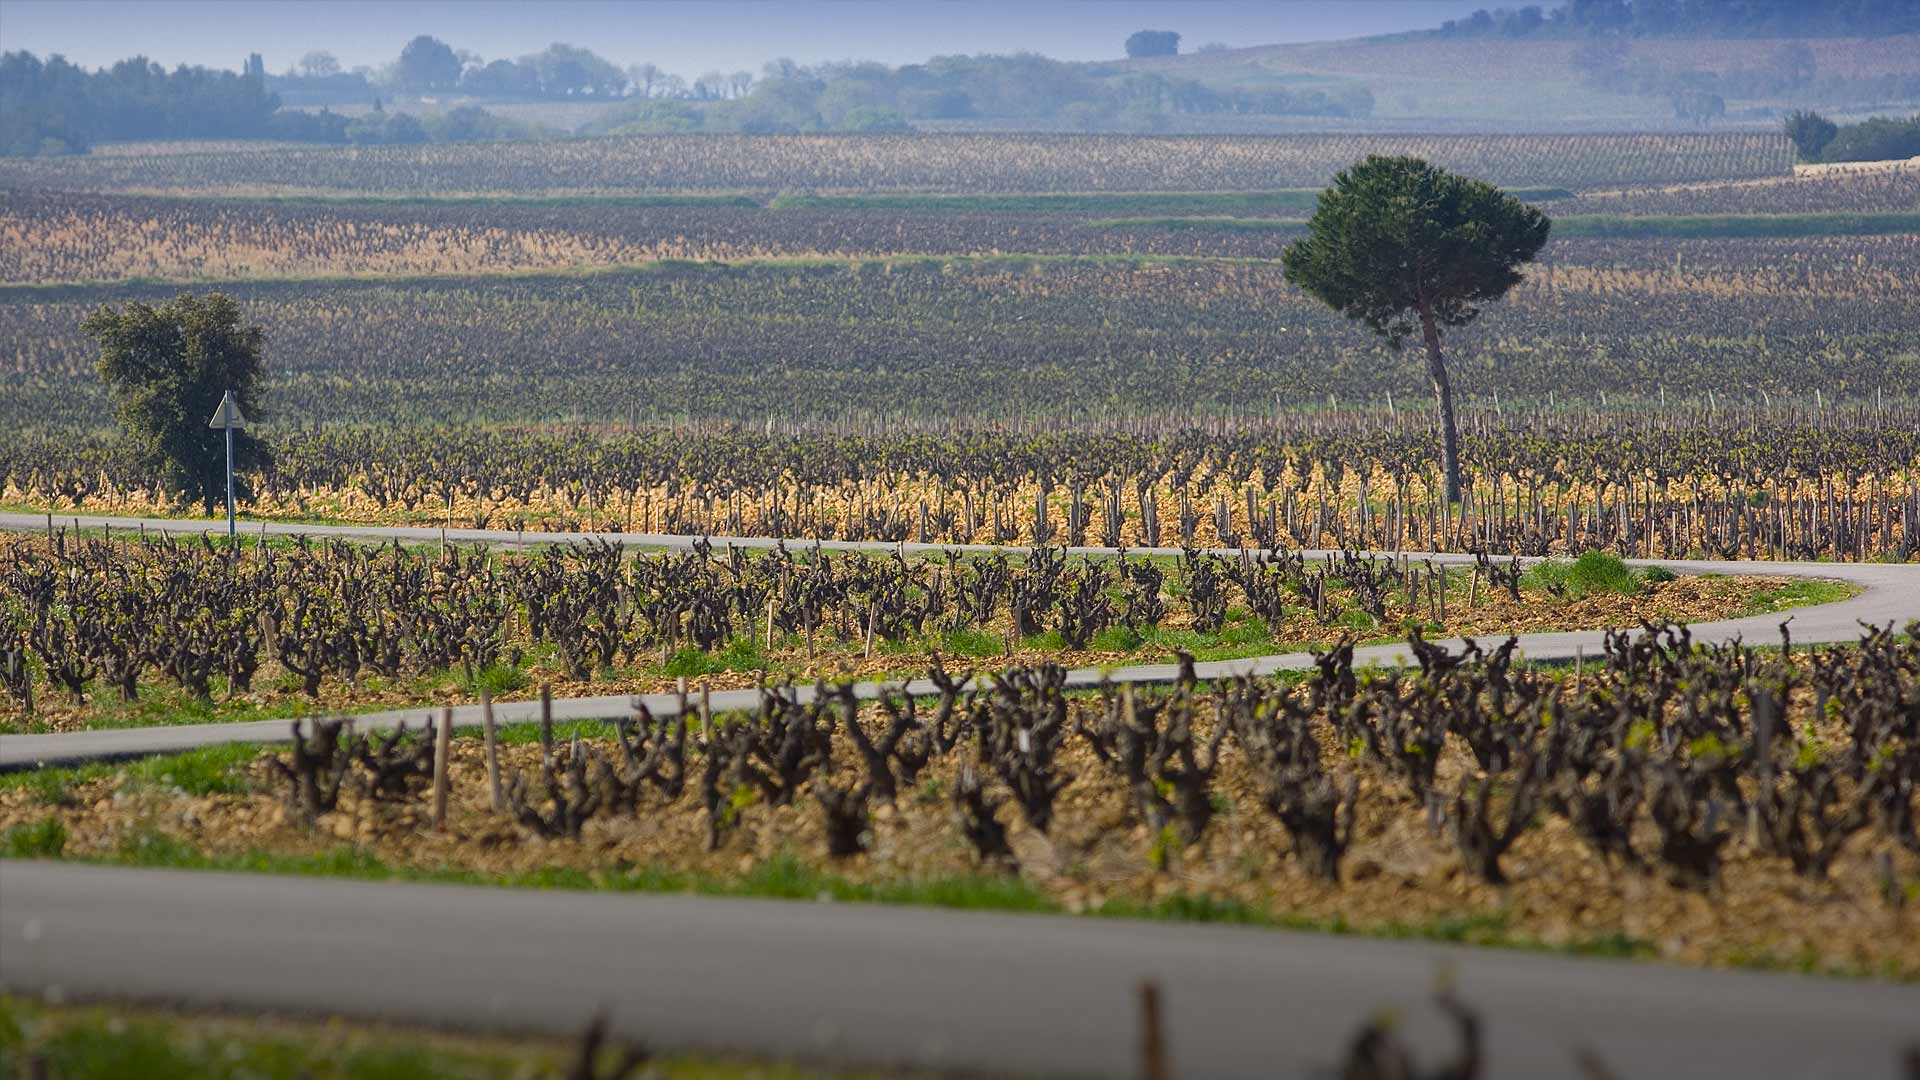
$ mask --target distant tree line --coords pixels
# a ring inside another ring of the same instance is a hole
[[[503,118],[474,105],[465,105],[442,112],[427,113],[417,117],[407,112],[386,112],[377,101],[372,111],[345,121],[337,138],[332,136],[330,124],[328,138],[322,141],[353,143],[358,145],[411,144],[430,142],[470,142],[533,137],[543,134],[543,130],[535,126]],[[320,114],[336,121],[342,119],[324,111]]]
[[[309,112],[282,109],[280,97],[267,89],[264,68],[257,53],[248,57],[240,73],[183,65],[170,72],[143,57],[133,57],[92,73],[56,55],[43,62],[28,51],[0,53],[0,154],[12,156],[79,153],[102,141],[189,138],[240,138],[335,143],[395,143],[492,139],[527,135],[530,129],[471,107],[424,118],[381,110],[376,99],[373,113],[353,119],[327,111]]]
[[[1062,62],[1033,54],[946,56],[900,67],[852,61],[805,66],[779,58],[758,73],[709,71],[689,79],[644,62],[622,69],[589,50],[560,43],[516,60],[486,60],[425,34],[406,43],[397,60],[383,68],[344,73],[330,53],[310,53],[285,75],[268,77],[268,88],[306,104],[366,99],[375,93],[456,94],[485,99],[624,100],[624,106],[590,126],[587,132],[780,131],[905,131],[917,122],[966,119],[1050,121],[1069,127],[1153,127],[1156,119],[1178,114],[1364,116],[1373,111],[1373,97],[1361,86],[1338,91],[1291,88],[1214,88],[1199,81],[1108,66]],[[1181,35],[1169,30],[1141,30],[1123,43],[1130,58],[1176,55]]]
[[[1571,0],[1558,6],[1529,5],[1515,8],[1482,9],[1465,18],[1445,21],[1436,33],[1442,36],[1500,35],[1509,37],[1615,35],[1646,37],[1696,37],[1837,36],[1894,33],[1920,30],[1920,0],[1639,0]]]
[[[1920,99],[1920,72],[1849,77],[1821,73],[1813,50],[1803,40],[1780,43],[1760,64],[1715,71],[1673,67],[1633,56],[1633,40],[1619,35],[1586,40],[1573,54],[1572,65],[1590,87],[1612,93],[1670,97],[1679,111],[1684,100],[1789,98],[1797,102],[1828,103]]]
[[[586,49],[560,43],[515,60],[486,60],[426,34],[408,41],[391,65],[347,71],[326,51],[311,51],[282,75],[269,75],[255,53],[238,73],[183,65],[170,72],[141,56],[92,73],[56,55],[44,61],[25,51],[0,55],[0,153],[11,155],[78,153],[101,141],[176,138],[254,138],[331,143],[408,143],[524,137],[534,131],[471,106],[421,116],[381,108],[382,97],[442,95],[490,100],[619,100],[622,105],[586,132],[783,131],[898,132],[928,121],[970,120],[1036,122],[1082,130],[1156,130],[1181,114],[1353,117],[1370,115],[1375,101],[1362,85],[1328,89],[1270,86],[1216,87],[1191,78],[1119,65],[1068,63],[1033,54],[949,56],[897,67],[853,61],[804,66],[782,58],[759,73],[709,71],[689,81],[646,62],[624,69]],[[1180,34],[1146,30],[1126,39],[1129,56],[1175,55]],[[370,104],[372,112],[349,118],[324,106]]]
[[[1802,161],[1828,163],[1903,160],[1920,156],[1920,113],[1906,119],[1875,117],[1856,124],[1838,125],[1813,111],[1799,110],[1789,115],[1783,124]]]
[[[751,80],[751,75],[709,73],[692,85],[647,63],[626,70],[589,50],[560,42],[522,58],[487,60],[429,35],[419,35],[406,43],[395,60],[380,68],[362,67],[346,72],[332,54],[322,51],[310,52],[283,74],[268,77],[268,88],[302,104],[333,104],[368,101],[374,94],[459,94],[478,98],[520,100],[602,100],[630,96],[719,95],[739,87],[738,80]]]
[[[1140,72],[1123,66],[1070,63],[1026,53],[1007,55],[942,56],[896,68],[873,62],[837,62],[806,66],[784,60],[772,62],[744,94],[721,98],[650,99],[627,104],[585,129],[588,133],[716,130],[756,132],[835,131],[905,131],[924,121],[985,120],[1047,121],[1069,128],[1150,130],[1173,115],[1263,115],[1366,116],[1375,107],[1371,93],[1359,86],[1333,91],[1291,88],[1223,88],[1156,72]]]
[[[299,139],[309,137],[308,120],[300,115],[278,116],[279,100],[265,90],[258,55],[249,56],[240,73],[184,66],[170,72],[140,56],[91,73],[56,55],[43,62],[27,51],[0,53],[0,151],[10,155],[80,153],[97,141],[122,139],[238,137]]]

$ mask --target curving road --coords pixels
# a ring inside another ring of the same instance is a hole
[[[607,1007],[617,1032],[666,1048],[709,1048],[945,1070],[1115,1077],[1137,1071],[1134,985],[1145,977],[1162,985],[1173,1076],[1229,1078],[1316,1075],[1337,1059],[1354,1028],[1385,1006],[1399,1011],[1405,1034],[1429,1063],[1455,1053],[1454,1036],[1427,1001],[1436,974],[1445,971],[1486,1018],[1488,1077],[1585,1077],[1574,1054],[1588,1047],[1618,1076],[1895,1078],[1902,1049],[1920,1041],[1920,987],[1581,959],[1563,956],[1221,927],[714,898],[583,894],[127,869],[10,860],[0,864],[0,990],[165,1000],[193,1005],[351,1015],[489,1030],[575,1031],[593,1009]],[[1850,600],[1791,613],[1795,641],[1833,641],[1920,616],[1920,565],[1659,561],[1678,572],[1754,573],[1847,580],[1862,590]],[[288,723],[269,722],[0,737],[0,769],[148,754],[221,743],[285,741]],[[440,530],[268,525],[269,534],[438,541]],[[1600,648],[1601,632],[1523,635],[1526,656],[1562,660]],[[1697,641],[1777,640],[1779,615],[1695,625]],[[1309,667],[1306,653],[1199,665],[1203,678]],[[619,696],[555,701],[561,721],[624,716],[637,699]],[[1172,664],[1072,672],[1069,684],[1171,681]],[[80,517],[78,525],[182,533],[209,531],[211,523]],[[1405,663],[1412,654],[1402,644],[1357,650],[1364,662]],[[516,543],[514,533],[448,530],[447,541]],[[360,717],[365,728],[427,719],[419,709]],[[752,707],[758,690],[714,693],[714,709]],[[634,545],[687,546],[693,537],[608,535]],[[832,549],[948,551],[948,546],[838,543]],[[535,718],[538,703],[497,704],[503,722]],[[45,528],[44,518],[0,514],[0,528]],[[641,698],[658,714],[680,707],[672,695]],[[581,534],[539,534],[539,542],[578,540]],[[464,707],[455,722],[478,723],[478,709]]]
[[[1742,639],[1767,644],[1778,640],[1780,623],[1787,619],[1798,644],[1857,639],[1863,625],[1896,626],[1920,616],[1920,564],[1828,563],[1685,560],[1636,560],[1633,565],[1666,567],[1679,573],[1756,574],[1841,580],[1858,586],[1861,592],[1848,600],[1772,615],[1694,624],[1694,639],[1707,644]],[[0,736],[0,771],[174,752],[219,744],[289,742],[289,722],[273,720],[241,723],[165,726],[52,734]],[[674,715],[681,706],[676,694],[594,696],[555,700],[556,721],[610,720],[627,716],[642,702],[656,715]],[[247,526],[248,534],[365,540],[441,541],[442,529],[264,523]],[[196,535],[224,528],[224,522],[72,515],[53,519],[54,526]],[[1521,654],[1535,661],[1562,661],[1600,652],[1605,636],[1601,630],[1520,635]],[[1206,680],[1311,668],[1311,654],[1293,653],[1199,664],[1195,671]],[[1092,688],[1103,682],[1167,683],[1178,675],[1174,664],[1150,664],[1108,670],[1080,669],[1068,673],[1069,687]],[[687,548],[701,538],[687,536],[603,533],[529,533],[526,542],[561,543],[588,539],[617,540],[636,546]],[[825,550],[923,553],[1019,550],[986,545],[931,545],[819,540]],[[355,722],[364,731],[430,721],[433,710],[414,708],[358,715]],[[447,542],[515,545],[523,538],[511,530],[455,530],[444,532]],[[1402,643],[1356,649],[1356,662],[1388,665],[1412,662],[1412,651]],[[759,690],[714,691],[710,707],[719,712],[755,708]],[[495,703],[496,718],[505,723],[538,719],[537,701]],[[46,529],[46,516],[0,512],[0,530]],[[713,537],[712,544],[766,549],[781,541],[764,538]],[[455,707],[454,725],[471,728],[482,721],[478,705]],[[1472,557],[1459,554],[1395,553],[1452,565],[1471,564]],[[878,697],[884,686],[870,682],[854,687],[861,698]],[[919,680],[905,684],[906,693],[934,694],[932,684]],[[1068,548],[1076,554],[1114,555],[1113,547]],[[1135,548],[1133,554],[1180,554],[1178,548]],[[1458,638],[1437,643],[1458,651],[1466,644]],[[790,547],[813,546],[813,541],[787,541]],[[813,688],[801,687],[796,692],[806,701]],[[1307,557],[1319,558],[1329,553],[1308,550]]]
[[[1325,1076],[1359,1025],[1389,1007],[1426,1063],[1450,1060],[1458,1043],[1429,1000],[1443,973],[1486,1022],[1486,1078],[1582,1077],[1574,1053],[1589,1048],[1619,1077],[1895,1079],[1902,1048],[1920,1040],[1920,988],[1429,944],[1214,926],[707,897],[590,894],[5,862],[0,868],[0,985],[9,991],[164,1000],[198,1006],[348,1015],[457,1027],[573,1033],[595,1009],[606,1008],[616,1031],[665,1049],[716,1049],[950,1071],[1104,1077],[1138,1075],[1135,985],[1148,977],[1161,984],[1171,1075],[1188,1079]]]

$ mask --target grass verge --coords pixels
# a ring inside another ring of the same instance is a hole
[[[1761,591],[1753,595],[1738,613],[1741,617],[1765,615],[1788,609],[1836,602],[1848,599],[1860,593],[1858,587],[1846,582],[1815,579],[1796,579],[1780,587]]]
[[[104,762],[71,767],[44,768],[0,773],[0,791],[25,788],[43,805],[58,807],[71,805],[75,786],[116,774],[137,787],[173,791],[192,796],[235,794],[248,790],[244,771],[264,749],[257,742],[213,746],[143,758],[130,762]]]
[[[785,852],[754,863],[737,876],[720,877],[651,866],[616,865],[588,871],[562,865],[526,873],[494,874],[454,867],[426,869],[391,865],[363,847],[343,846],[313,854],[293,855],[258,850],[235,855],[209,855],[165,834],[150,831],[133,835],[111,854],[70,857],[52,851],[25,856],[140,868],[283,874],[333,879],[645,894],[672,894],[853,903],[901,904],[959,910],[1033,914],[1067,914],[1070,910],[1019,878],[988,875],[864,882],[820,871]],[[1429,941],[1587,956],[1652,957],[1656,951],[1651,943],[1612,933],[1555,945],[1516,931],[1505,913],[1477,914],[1362,926],[1342,917],[1322,918],[1274,913],[1242,902],[1176,891],[1150,902],[1111,898],[1079,914],[1100,918],[1234,925],[1389,939]]]
[[[54,1005],[15,995],[0,995],[0,1076],[51,1076],[64,1080],[199,1080],[292,1080],[315,1077],[349,1080],[521,1080],[568,1076],[579,1052],[573,1040],[537,1037],[503,1038],[453,1034],[375,1023],[318,1022],[98,1004]],[[802,1080],[813,1077],[879,1077],[872,1073],[831,1073],[776,1064],[685,1055],[655,1057],[644,1075],[669,1080]],[[600,1064],[609,1068],[618,1053],[609,1047]]]

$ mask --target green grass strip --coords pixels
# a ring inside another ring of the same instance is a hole
[[[878,210],[941,213],[980,213],[1229,214],[1306,213],[1314,210],[1318,189],[1281,189],[1261,192],[1193,192],[1010,194],[977,195],[922,193],[881,193],[842,195],[780,195],[768,203],[771,210]]]
[[[1289,188],[1246,192],[1132,192],[1001,194],[886,193],[837,195],[783,194],[769,202],[769,209],[885,210],[969,213],[1025,213],[1169,215],[1308,214],[1315,208],[1320,188]],[[1532,187],[1509,189],[1511,194],[1528,201],[1546,201],[1572,197],[1573,193],[1561,188]]]
[[[1194,232],[1228,234],[1282,232],[1303,232],[1306,224],[1305,219],[1267,218],[1244,218],[1224,216],[1158,216],[1099,219],[1088,223],[1091,227],[1104,230],[1149,229],[1173,232]]]
[[[1753,595],[1736,614],[1740,617],[1766,615],[1793,608],[1831,603],[1849,599],[1861,592],[1858,587],[1847,582],[1817,579],[1796,579],[1774,589],[1764,590]]]
[[[1873,235],[1920,233],[1920,211],[1853,213],[1845,212],[1653,216],[1585,215],[1554,218],[1553,229],[1558,235],[1603,238],[1686,238],[1803,237]]]
[[[224,744],[140,758],[134,761],[98,762],[75,766],[28,769],[0,773],[0,791],[23,789],[30,792],[38,803],[55,808],[72,805],[73,787],[102,778],[117,777],[131,787],[178,791],[189,796],[245,793],[249,787],[244,771],[267,748],[259,744],[241,744]]]
[[[1920,233],[1920,211],[1914,212],[1696,215],[1667,216],[1572,215],[1553,218],[1553,233],[1562,236],[1622,239],[1647,238],[1700,239],[1731,238],[1782,238]],[[1304,231],[1303,220],[1217,216],[1146,216],[1100,219],[1088,224],[1101,229],[1148,229],[1229,234]]]
[[[443,195],[412,193],[388,194],[339,193],[307,194],[189,194],[171,191],[153,192],[100,192],[102,198],[229,206],[405,209],[451,207],[528,207],[541,209],[764,208],[764,197],[743,193],[572,193],[548,195],[497,193],[460,193]]]
[[[673,894],[909,905],[964,910],[1035,914],[1066,914],[1067,909],[1019,877],[984,874],[951,877],[864,882],[812,868],[790,853],[776,854],[729,878],[654,866],[616,865],[592,870],[559,866],[498,875],[457,867],[428,868],[391,865],[363,847],[343,846],[312,854],[290,855],[261,850],[215,856],[155,830],[131,834],[113,853],[78,856],[63,853],[65,833],[55,825],[17,825],[0,839],[0,851],[6,858],[51,858],[101,865],[228,872],[266,873],[339,879],[637,894]],[[1238,901],[1182,891],[1150,901],[1109,899],[1082,914],[1100,918],[1234,925],[1402,940],[1421,940],[1578,955],[1649,957],[1655,953],[1652,944],[1615,933],[1552,945],[1511,929],[1510,917],[1501,911],[1360,926],[1338,915],[1330,918],[1278,914]]]
[[[698,274],[811,273],[829,274],[848,271],[935,272],[1001,271],[1018,273],[1049,266],[1093,266],[1124,269],[1193,265],[1254,265],[1278,263],[1265,258],[1127,253],[1091,254],[998,253],[988,254],[911,254],[763,256],[725,260],[664,259],[634,263],[616,263],[478,273],[399,272],[393,273],[267,275],[235,277],[170,277],[136,276],[123,279],[0,285],[0,303],[88,302],[95,299],[151,292],[159,296],[183,286],[220,286],[253,290],[283,286],[308,287],[382,285],[445,285],[480,286],[503,282],[534,284],[649,275],[686,277]]]

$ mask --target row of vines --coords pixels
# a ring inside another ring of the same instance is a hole
[[[1793,164],[1792,146],[1780,132],[1559,135],[1331,135],[1148,137],[1093,135],[665,135],[496,144],[451,144],[353,148],[225,147],[201,153],[25,159],[0,163],[0,186],[75,190],[334,191],[430,194],[649,191],[927,190],[944,192],[1239,191],[1323,186],[1336,171],[1369,154],[1417,154],[1448,168],[1501,183],[1579,187],[1714,180],[1728,177],[1785,175]]]
[[[1301,632],[1332,640],[1359,628],[1377,633],[1410,624],[1443,629],[1475,602],[1481,581],[1521,602],[1521,570],[1515,561],[1483,558],[1470,586],[1429,562],[1368,558],[1351,553],[1312,559],[1280,552],[1229,557],[1190,551],[1175,565],[1143,558],[1091,559],[1040,546],[1018,555],[907,557],[776,550],[761,556],[700,544],[685,553],[631,556],[610,541],[547,547],[532,555],[446,549],[434,555],[396,546],[370,549],[342,542],[240,551],[160,538],[120,541],[68,538],[62,530],[45,545],[20,539],[0,553],[0,678],[15,709],[28,716],[49,690],[83,706],[91,690],[131,703],[158,678],[201,701],[252,693],[262,667],[274,666],[312,700],[328,685],[351,688],[364,678],[460,673],[470,688],[489,669],[519,669],[530,653],[546,654],[560,676],[585,681],[599,673],[669,664],[683,649],[708,654],[745,647],[764,662],[776,642],[804,643],[808,657],[831,647],[998,645],[1056,633],[1064,650],[1086,650],[1110,630],[1132,642],[1172,622],[1198,635],[1218,635],[1237,608],[1282,640]]]
[[[1079,427],[1122,416],[1174,417],[1349,407],[1425,409],[1431,393],[1418,363],[1289,288],[1276,264],[972,257],[788,266],[673,266],[598,274],[379,282],[285,282],[223,285],[268,332],[269,418],[297,422],[419,423],[423,420],[511,424],[700,417],[814,421],[862,417],[991,426],[1027,418]],[[1457,393],[1482,408],[1517,402],[1767,404],[1912,400],[1920,384],[1911,329],[1920,319],[1920,246],[1911,236],[1766,241],[1566,241],[1505,303],[1450,339]],[[9,378],[0,423],[71,431],[101,427],[108,413],[80,322],[100,305],[169,299],[174,286],[0,290],[0,370]]]
[[[1464,435],[1469,497],[1451,509],[1437,499],[1436,439],[1428,425],[1414,418],[1328,417],[1284,427],[1219,425],[1147,431],[850,435],[658,428],[619,433],[327,428],[271,435],[272,465],[244,479],[259,513],[487,529],[966,543],[1409,550],[1476,550],[1535,555],[1603,548],[1642,557],[1910,559],[1920,552],[1920,421],[1909,409],[1830,409],[1817,414],[1670,411],[1659,415],[1472,416]],[[128,443],[107,439],[23,435],[0,446],[0,494],[46,508],[156,512],[171,502]]]

